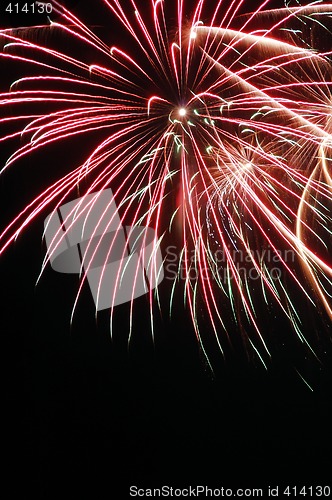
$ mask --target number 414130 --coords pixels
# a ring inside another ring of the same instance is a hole
[[[330,497],[331,493],[331,488],[328,486],[314,486],[316,487],[308,486],[309,487],[304,486],[299,488],[300,487],[292,486],[294,487],[287,486],[287,488],[283,491],[283,495],[287,496],[291,496],[293,498],[298,496],[321,497]]]
[[[9,3],[6,8],[5,11],[10,13],[10,14],[14,13],[19,14],[17,13],[36,14],[34,13],[41,14],[50,14],[52,11],[52,5],[49,3],[26,3],[23,5],[18,4],[20,3]]]

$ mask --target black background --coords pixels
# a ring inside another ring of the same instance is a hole
[[[158,318],[154,344],[149,331],[146,297],[137,299],[135,333],[128,347],[128,306],[123,304],[116,313],[114,333],[110,338],[106,311],[95,320],[93,304],[88,290],[84,290],[72,323],[70,317],[79,277],[56,274],[48,268],[40,283],[35,287],[45,249],[41,241],[44,216],[40,216],[1,258],[2,305],[1,330],[4,376],[4,412],[8,419],[3,429],[9,445],[2,450],[11,473],[10,494],[5,498],[61,498],[69,494],[73,498],[128,498],[129,485],[152,487],[206,484],[215,487],[250,487],[331,484],[331,347],[328,328],[323,329],[324,321],[312,316],[302,317],[309,331],[317,320],[316,329],[325,338],[326,352],[322,364],[307,361],[306,370],[313,391],[306,387],[282,349],[266,371],[257,363],[248,361],[241,356],[224,362],[221,358],[213,376],[197,344],[188,313],[179,308],[171,321],[166,317]],[[7,174],[1,178],[2,210],[7,211],[6,220],[15,206],[15,199],[21,199],[36,188],[27,164],[22,163],[15,172]],[[285,334],[283,322],[277,316],[273,320],[274,332]],[[40,157],[31,172],[47,166],[46,158]],[[22,23],[7,17],[1,17],[1,26]],[[2,149],[2,160],[8,153]]]

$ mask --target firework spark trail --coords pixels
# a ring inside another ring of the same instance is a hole
[[[68,172],[29,203],[3,230],[0,236],[2,253],[41,212],[55,210],[66,200],[75,196],[83,181],[88,181],[87,195],[111,187],[121,214],[121,225],[152,226],[156,232],[155,248],[161,245],[167,229],[183,228],[179,267],[185,269],[184,290],[197,337],[205,353],[200,327],[199,309],[205,308],[218,346],[223,350],[223,337],[227,337],[226,301],[230,304],[236,324],[242,324],[240,308],[247,319],[246,344],[265,366],[270,356],[268,341],[257,314],[254,284],[238,267],[240,254],[247,257],[247,267],[256,270],[266,304],[275,303],[291,323],[301,342],[308,343],[301,331],[296,306],[281,277],[273,278],[270,262],[258,253],[268,248],[279,257],[279,265],[304,297],[315,306],[320,304],[331,320],[332,268],[317,248],[328,248],[332,181],[330,172],[332,136],[331,132],[330,53],[312,47],[305,31],[309,22],[325,30],[324,22],[332,13],[332,5],[314,2],[307,5],[271,10],[266,0],[255,11],[243,14],[246,1],[215,2],[214,9],[204,0],[191,7],[185,0],[177,0],[175,11],[167,0],[150,1],[150,8],[140,9],[134,1],[103,0],[112,20],[130,37],[134,48],[109,46],[90,28],[58,2],[52,2],[58,20],[50,20],[50,26],[0,31],[2,49],[0,63],[32,68],[13,82],[10,91],[0,94],[1,125],[15,127],[0,137],[2,142],[20,138],[23,144],[14,151],[3,168],[4,172],[29,156],[68,139],[99,132],[103,138],[82,164],[68,167]],[[43,42],[34,43],[34,34],[47,28],[52,35],[61,36],[66,49],[55,50],[44,36]],[[302,270],[293,268],[278,251],[279,244],[293,251]],[[71,53],[70,40],[89,54],[80,60]],[[150,289],[151,327],[153,332],[153,304],[159,293]],[[81,270],[82,278],[74,306],[74,311],[87,275],[88,267]],[[181,205],[169,213],[169,199],[181,199]],[[80,214],[87,217],[94,205],[93,201]],[[311,286],[305,286],[301,272],[305,274]],[[221,268],[217,256],[219,249],[223,256]],[[149,273],[157,273],[156,265],[151,265]],[[49,260],[49,255],[42,264],[42,273]],[[174,299],[174,281],[170,303]],[[14,105],[18,113],[10,114]],[[130,308],[133,318],[133,299]]]

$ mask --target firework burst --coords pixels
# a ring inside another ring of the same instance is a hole
[[[221,349],[230,322],[229,311],[243,332],[245,344],[265,365],[270,356],[269,346],[256,303],[263,302],[267,310],[272,303],[288,318],[300,342],[311,348],[301,329],[301,320],[293,298],[294,293],[314,307],[319,306],[332,320],[332,307],[330,303],[332,270],[328,258],[328,247],[331,234],[331,74],[330,52],[316,42],[327,31],[332,6],[318,2],[272,10],[267,0],[250,13],[246,2],[215,1],[198,0],[195,6],[185,1],[152,0],[142,9],[134,1],[100,0],[108,16],[104,26],[114,27],[115,46],[103,41],[96,28],[90,27],[55,0],[49,26],[1,30],[1,64],[13,65],[24,72],[1,97],[2,124],[12,128],[0,141],[21,140],[20,145],[7,160],[3,170],[13,169],[22,159],[79,137],[83,141],[96,132],[101,139],[87,153],[85,161],[69,168],[33,200],[6,226],[1,235],[2,253],[40,213],[55,211],[67,200],[112,188],[121,217],[120,225],[149,226],[155,229],[157,248],[171,234],[180,245],[178,275],[173,284],[170,304],[180,276],[197,336],[204,349],[200,331],[200,314],[207,315],[214,335]],[[152,328],[155,291],[150,290]],[[82,273],[82,285],[89,266]],[[156,266],[152,265],[149,272],[156,273]]]

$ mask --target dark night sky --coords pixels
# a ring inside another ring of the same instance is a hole
[[[267,373],[258,363],[247,361],[244,354],[230,353],[230,359],[224,363],[221,356],[215,355],[216,373],[212,376],[198,347],[188,313],[177,308],[173,320],[157,317],[157,333],[154,346],[149,333],[146,297],[138,299],[133,342],[127,346],[128,306],[123,304],[116,312],[114,338],[110,339],[107,313],[103,311],[96,322],[90,291],[85,290],[71,327],[70,314],[78,283],[77,276],[57,274],[49,268],[38,287],[34,286],[45,251],[41,238],[44,215],[35,221],[29,232],[21,236],[1,260],[2,301],[1,332],[3,341],[5,410],[9,424],[3,430],[10,443],[4,454],[14,478],[11,484],[12,498],[56,499],[66,497],[74,499],[129,498],[128,487],[132,484],[151,486],[201,484],[217,487],[262,487],[266,485],[325,485],[331,483],[331,383],[332,351],[330,341],[324,340],[327,353],[322,366],[310,360],[299,362],[314,388],[312,393],[301,380],[294,368],[294,359],[304,353],[290,355],[281,347]],[[37,165],[21,163],[15,173],[8,173],[0,181],[2,214],[15,210],[15,199],[23,200],[27,193],[37,189],[27,167],[38,173],[39,168],[52,168],[57,160],[39,156]],[[330,332],[325,320],[307,315],[304,322],[309,333],[317,332],[327,339]],[[285,335],[285,323],[276,316],[269,325],[276,335]],[[1,26],[9,25],[10,21],[0,14]],[[1,150],[2,163],[8,151]],[[71,2],[76,9],[80,2]]]

